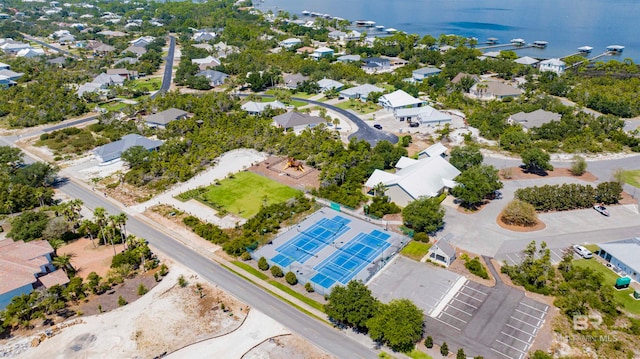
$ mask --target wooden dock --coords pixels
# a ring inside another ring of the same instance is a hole
[[[577,62],[576,63],[572,65],[567,67],[566,70],[567,70],[580,65],[583,64],[592,62],[602,57],[611,55],[611,51],[607,51],[605,52],[590,58],[586,58],[585,60]],[[577,53],[580,54],[582,53]],[[568,55],[571,56],[573,55]]]

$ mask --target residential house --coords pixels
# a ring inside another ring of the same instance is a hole
[[[374,73],[379,72],[386,71],[391,69],[391,60],[384,58],[376,57],[374,58],[366,58],[362,60],[363,62],[362,68],[365,72],[370,73]]]
[[[10,38],[0,38],[0,49],[6,54],[15,54],[21,50],[31,48],[29,44],[16,41]]]
[[[330,48],[326,47],[321,47],[316,49],[315,49],[311,55],[311,57],[316,58],[314,59],[319,59],[327,57],[330,58],[334,56],[334,50]]]
[[[416,122],[425,125],[430,126],[435,125],[433,126],[449,123],[453,120],[449,114],[441,112],[428,105],[423,105],[419,107],[398,108],[394,110],[394,116],[397,120],[402,121]]]
[[[204,58],[194,59],[191,60],[193,64],[197,64],[200,70],[205,70],[210,68],[214,68],[221,65],[221,61],[218,59],[212,56],[208,56]]]
[[[128,47],[121,53],[125,54],[127,53],[131,53],[135,54],[135,56],[139,58],[141,56],[147,53],[147,49],[144,47],[142,46],[138,46],[132,45]]]
[[[139,62],[140,61],[136,58],[130,57],[123,57],[125,58],[118,59],[114,64],[114,65],[119,66],[123,64],[135,64]]]
[[[611,264],[624,276],[628,276],[637,282],[640,282],[640,261],[638,260],[640,257],[640,237],[636,237],[629,239],[621,240],[598,244],[599,249],[596,253],[602,258]]]
[[[110,45],[104,44],[102,44],[94,48],[93,49],[94,53],[99,55],[103,55],[116,51],[116,48]]]
[[[547,123],[554,121],[560,121],[562,116],[560,114],[540,109],[528,113],[520,112],[512,115],[506,120],[510,124],[521,124],[525,129],[529,129],[542,126]]]
[[[523,56],[525,57],[521,57],[513,61],[516,63],[527,66],[536,67],[536,66],[540,61],[534,58],[527,56]]]
[[[0,62],[0,70],[10,70],[10,65]]]
[[[229,75],[226,74],[222,72],[214,70],[204,70],[199,72],[194,76],[201,76],[206,77],[212,87],[219,86],[223,84],[229,76]]]
[[[320,89],[320,92],[324,92],[330,90],[339,90],[344,87],[344,84],[338,81],[333,80],[324,78],[324,79],[318,81],[317,83]]]
[[[215,32],[209,32],[205,30],[200,30],[196,32],[195,32],[192,37],[193,41],[198,42],[207,42],[211,41],[215,39],[217,35]]]
[[[412,72],[412,79],[415,81],[420,82],[430,77],[438,75],[443,71],[435,67],[425,67],[423,68],[417,69]]]
[[[367,101],[369,94],[376,92],[383,93],[385,89],[369,84],[362,85],[350,88],[340,91],[340,97],[343,98],[355,99],[359,99],[363,102]]]
[[[272,102],[258,102],[250,101],[242,105],[241,109],[245,111],[251,115],[259,115],[263,112],[268,109],[286,109],[286,105],[277,100]]]
[[[141,146],[150,151],[155,150],[163,144],[163,141],[149,139],[137,134],[129,134],[122,137],[120,140],[112,142],[96,148],[93,151],[94,156],[101,162],[109,162],[118,160],[123,152],[132,147]]]
[[[214,48],[211,44],[205,43],[201,43],[197,44],[191,45],[196,48],[200,48],[205,50],[209,52],[212,52]]]
[[[174,108],[170,108],[168,109],[149,116],[144,118],[145,123],[152,128],[160,128],[164,129],[171,122],[178,120],[183,120],[188,117],[188,113],[182,110]]]
[[[451,81],[451,83],[456,84],[460,83],[460,82],[463,78],[468,77],[470,78],[476,83],[480,81],[480,77],[478,75],[474,75],[465,73],[458,73]]]
[[[435,243],[431,246],[427,254],[429,259],[437,264],[441,264],[447,267],[452,264],[456,257],[456,251],[453,247],[448,241],[444,239],[440,239]]]
[[[65,57],[61,56],[54,58],[46,61],[47,64],[54,65],[60,68],[62,68],[65,66],[66,62],[67,61]]]
[[[345,38],[347,34],[346,33],[346,32],[335,30],[328,33],[328,38],[337,41],[344,41]]]
[[[102,31],[96,33],[99,35],[103,35],[107,37],[122,37],[127,36],[127,34],[123,32],[119,31],[106,30],[102,30]]]
[[[564,72],[566,68],[566,63],[557,58],[552,58],[554,59],[550,59],[542,61],[538,64],[538,67],[541,72],[553,72],[559,75],[563,73],[565,73]]]
[[[154,41],[156,39],[152,36],[143,36],[134,40],[130,41],[128,42],[133,46],[145,47]]]
[[[396,165],[397,171],[392,173],[376,169],[366,182],[365,186],[369,192],[381,182],[386,188],[385,194],[394,202],[400,206],[405,206],[412,201],[422,197],[436,197],[446,189],[452,188],[457,184],[453,181],[461,172],[440,156],[436,156],[416,160],[406,157],[402,157]]]
[[[9,69],[4,69],[0,70],[0,76],[4,76],[8,78],[9,80],[16,81],[24,75],[25,74],[21,73],[15,72]]]
[[[356,41],[360,40],[362,33],[359,32],[355,30],[350,30],[352,31],[347,32],[346,36],[344,37],[343,41]]]
[[[4,240],[0,242],[0,310],[5,309],[14,297],[24,294],[30,294],[35,288],[43,287],[47,289],[55,285],[66,285],[70,280],[62,270],[56,270],[52,263],[54,251],[50,244],[44,240],[39,240],[27,242],[19,241]]]
[[[16,56],[19,57],[29,58],[33,58],[43,56],[45,56],[45,52],[44,49],[40,48],[26,48],[17,52]]]
[[[308,115],[293,111],[292,111],[273,117],[274,122],[277,126],[286,130],[292,129],[294,131],[299,131],[304,129],[313,127],[321,123],[326,123],[326,120],[320,117]]]
[[[305,81],[309,80],[309,77],[298,73],[295,74],[285,74],[283,75],[284,87],[288,88],[289,89],[295,89],[299,86],[298,85]]]
[[[392,112],[398,109],[404,108],[408,108],[421,107],[427,103],[423,100],[418,99],[412,96],[403,90],[397,90],[393,92],[385,95],[383,95],[379,98],[378,103],[388,111]]]
[[[296,46],[301,44],[302,42],[303,41],[297,38],[289,38],[280,42],[280,45],[288,49],[289,49]]]
[[[443,157],[443,159],[446,155],[447,149],[441,142],[439,142],[434,143],[434,144],[418,153],[418,159],[420,159],[430,157]]]
[[[0,75],[0,88],[4,89],[17,85],[17,83],[6,76],[2,75]]]
[[[81,85],[76,92],[77,97],[82,97],[86,93],[105,93],[107,88],[114,86],[120,86],[124,84],[125,78],[119,75],[114,75],[103,73],[94,78],[92,82]]]
[[[304,46],[297,49],[296,48],[296,53],[300,55],[312,54],[315,50],[313,47],[308,46]]]
[[[219,58],[226,58],[227,55],[235,53],[238,53],[239,51],[238,47],[231,45],[227,45],[227,44],[223,42],[219,42],[215,44],[214,45],[215,55]]]
[[[509,97],[519,97],[523,92],[523,91],[510,85],[504,83],[499,81],[485,81],[474,84],[470,90],[470,94],[475,97],[479,99],[484,100],[503,99]]]
[[[106,74],[109,75],[118,75],[126,79],[127,80],[133,80],[138,78],[138,72],[134,70],[129,70],[125,68],[115,68],[113,69],[107,69]]]
[[[360,55],[344,55],[337,58],[337,61],[345,63],[353,62],[357,62],[361,61],[361,59]]]

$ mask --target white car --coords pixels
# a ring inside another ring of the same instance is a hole
[[[589,259],[593,257],[593,253],[583,246],[579,245],[573,245],[572,247],[575,252],[580,256],[586,259]]]
[[[598,212],[605,216],[609,216],[610,214],[608,210],[607,210],[605,206],[601,205],[595,205],[593,208]]]

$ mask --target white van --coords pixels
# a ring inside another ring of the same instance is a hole
[[[572,246],[575,252],[580,256],[586,259],[589,259],[593,257],[593,253],[583,246],[579,245],[574,245]]]

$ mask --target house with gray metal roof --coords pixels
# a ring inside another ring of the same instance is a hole
[[[385,91],[384,89],[370,84],[365,84],[363,85],[357,86],[340,91],[340,97],[352,99],[359,99],[364,102],[366,102],[369,95],[374,92],[379,92],[381,93]]]
[[[598,244],[600,249],[597,254],[618,269],[624,277],[625,275],[630,277],[637,282],[640,282],[640,237],[628,239]]]
[[[259,115],[264,111],[268,109],[285,109],[286,105],[281,102],[276,100],[271,102],[258,102],[250,101],[242,105],[241,109],[245,111],[251,115]]]
[[[155,150],[163,144],[163,141],[156,140],[152,140],[137,134],[129,134],[122,137],[121,139],[96,148],[92,152],[100,162],[106,162],[118,160],[123,152],[132,147],[141,146],[150,151]]]
[[[286,129],[292,129],[296,131],[315,126],[317,124],[326,122],[326,120],[320,117],[308,115],[293,111],[273,117],[274,122],[277,126]]]
[[[522,112],[517,113],[510,116],[507,121],[510,124],[521,124],[525,129],[529,129],[542,126],[543,125],[555,121],[560,121],[562,116],[560,114],[540,109],[528,113]]]
[[[209,82],[209,84],[213,87],[223,85],[226,80],[226,79],[230,76],[222,72],[214,70],[204,70],[199,72],[194,76],[202,76],[206,78]]]
[[[441,73],[443,71],[435,67],[425,67],[423,68],[417,69],[412,72],[412,78],[416,81],[422,81],[430,77],[435,76]]]
[[[144,119],[146,124],[150,127],[155,128],[165,128],[170,122],[178,120],[182,120],[188,117],[188,113],[182,110],[174,108],[170,108],[166,110],[149,116]]]

